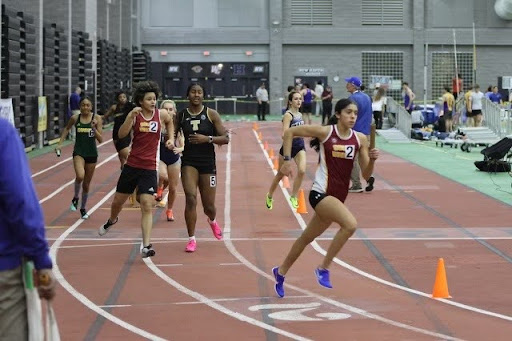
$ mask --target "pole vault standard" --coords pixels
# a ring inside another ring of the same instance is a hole
[[[473,44],[473,84],[477,84],[476,77],[477,64],[476,53],[476,39],[475,28],[475,24],[473,21],[472,26]]]
[[[428,71],[428,44],[429,43],[425,44],[424,67],[424,97],[423,101],[424,109],[425,111],[426,109],[428,94],[427,83]]]
[[[456,38],[456,33],[454,28],[453,30],[453,34],[454,52],[455,72],[456,83],[455,84],[454,91],[455,93],[455,89],[457,94],[459,93],[461,89],[459,89],[458,67],[457,60]]]

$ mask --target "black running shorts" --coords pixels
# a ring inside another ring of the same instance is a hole
[[[128,165],[124,165],[123,169],[118,181],[116,190],[120,193],[129,194],[133,193],[136,188],[137,188],[139,194],[149,194],[153,195],[156,191],[157,185],[157,170],[149,170],[137,168],[132,167]]]
[[[327,195],[328,194],[318,192],[313,190],[311,190],[309,194],[309,201],[312,208],[314,209],[319,202],[324,199]]]
[[[74,153],[72,155],[74,159],[75,156],[79,156],[83,158],[85,162],[85,164],[93,164],[97,163],[98,156],[93,156],[85,157],[81,155]]]

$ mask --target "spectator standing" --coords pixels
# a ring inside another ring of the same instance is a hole
[[[482,100],[485,96],[480,90],[480,88],[478,84],[476,84],[470,98],[470,106],[471,110],[469,114],[468,112],[468,117],[471,117],[473,121],[473,126],[477,127],[481,126],[481,123],[483,119],[482,106]]]
[[[327,123],[330,118],[332,114],[332,105],[333,95],[331,86],[326,85],[325,89],[321,95],[322,97],[322,125],[327,124]]]
[[[363,82],[357,77],[350,77],[345,79],[346,83],[346,90],[352,94],[349,97],[350,100],[356,103],[358,111],[356,121],[353,129],[367,136],[369,141],[372,119],[372,105],[370,97],[360,90]],[[364,192],[363,191],[360,178],[361,169],[356,155],[351,175],[352,186],[349,188],[349,192],[356,193]],[[372,191],[375,178],[370,176],[367,182],[367,187],[364,189],[368,192]]]
[[[256,92],[257,102],[258,100],[258,105],[257,116],[259,122],[261,120],[266,121],[265,117],[267,109],[267,107],[269,99],[268,92],[265,87],[265,83],[262,83]]]
[[[446,131],[447,132],[449,133],[453,131],[453,111],[455,104],[455,98],[453,94],[451,94],[449,90],[450,90],[448,86],[447,85],[444,89],[444,93],[442,97],[443,105],[443,114],[442,118],[444,122]]]
[[[415,98],[415,94],[413,92],[410,88],[407,82],[404,82],[402,86],[403,88],[404,107],[410,115],[411,113],[414,108],[414,104],[413,102]]]
[[[503,101],[502,96],[498,91],[498,87],[497,86],[493,86],[492,89],[492,91],[488,98],[491,102],[499,104],[501,106],[503,105]]]
[[[458,98],[458,94],[463,92],[463,79],[461,74],[459,73],[458,72],[457,76],[452,79],[452,94],[455,100]]]
[[[1,340],[28,340],[28,329],[27,306],[22,273],[22,262],[24,258],[33,261],[36,271],[36,279],[44,276],[49,279],[48,284],[44,286],[40,284],[38,288],[39,296],[44,299],[51,300],[55,294],[55,278],[52,271],[52,261],[49,255],[49,248],[45,235],[45,225],[43,215],[32,183],[30,171],[23,146],[16,130],[6,119],[0,119],[0,173],[0,336]]]
[[[321,80],[318,80],[318,81],[315,87],[314,91],[317,95],[318,96],[322,95],[324,91],[324,87]],[[317,99],[316,104],[315,116],[319,116],[323,111],[323,101]]]
[[[377,90],[376,94],[374,96],[372,103],[372,110],[375,123],[376,127],[376,129],[382,129],[383,123],[383,113],[385,112],[385,108],[387,103],[387,99],[385,93],[385,89],[380,87]]]

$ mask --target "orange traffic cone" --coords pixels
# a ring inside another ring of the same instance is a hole
[[[271,159],[274,158],[274,152],[272,148],[270,148],[268,152],[269,159],[270,157]]]
[[[303,189],[300,189],[299,194],[299,205],[296,212],[302,214],[306,214],[308,213]]]
[[[264,141],[264,150],[268,150],[268,142],[266,141]]]
[[[287,176],[284,176],[282,179],[282,184],[283,188],[288,189],[290,188],[290,185],[289,180]]]
[[[258,140],[261,141],[262,139],[262,134],[260,131],[258,134]]]
[[[444,263],[444,262],[443,258],[439,258],[437,268],[435,281],[433,289],[432,298],[451,298],[450,294],[449,294]]]
[[[253,124],[253,130],[257,131],[259,128],[257,123],[255,121]]]
[[[274,158],[273,163],[273,169],[277,171],[279,170],[279,163],[277,158]]]

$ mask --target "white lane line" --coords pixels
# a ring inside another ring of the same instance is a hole
[[[66,188],[75,182],[75,180],[73,179],[60,187],[49,195],[39,201],[40,205],[41,204],[52,198]],[[106,159],[104,160],[100,163],[96,165],[95,169],[99,168],[100,167],[118,155],[117,154],[116,152],[115,154],[113,154]]]
[[[347,263],[335,257],[333,261],[337,264],[349,270],[367,278],[388,286],[414,294],[422,297],[431,298],[431,294],[399,285],[366,272]],[[481,314],[498,318],[505,320],[512,321],[512,317],[505,315],[482,309],[447,299],[436,299],[437,301],[463,309]],[[280,186],[282,191],[291,210],[295,216],[302,230],[304,230],[307,225],[301,215],[295,212],[290,203],[289,199],[290,197],[286,189]],[[315,240],[311,244],[316,251],[325,256],[327,251],[321,247]],[[266,158],[268,164],[273,170],[273,166],[272,162],[268,156],[261,143],[259,143],[260,147]],[[253,131],[256,138],[257,140],[257,134]],[[273,171],[275,175],[278,172],[274,170]]]
[[[308,341],[311,340],[303,337],[286,331],[239,313],[231,310],[219,304],[213,300],[180,284],[167,275],[156,266],[152,261],[150,257],[143,259],[147,266],[158,276],[163,280],[181,292],[214,309],[231,317],[254,326],[259,327],[290,338],[295,340],[304,341]]]
[[[145,338],[153,340],[163,341],[164,339],[132,325],[120,319],[101,308],[75,289],[64,277],[57,262],[57,253],[60,246],[67,236],[73,232],[78,226],[84,222],[84,220],[79,219],[62,234],[58,238],[51,247],[50,252],[51,257],[54,263],[53,270],[58,281],[65,290],[66,290],[80,302],[88,308],[114,323],[128,330]],[[89,211],[91,214],[95,211],[115,193],[116,189],[114,188],[94,206]]]
[[[128,304],[106,305],[98,306],[101,308],[117,308],[130,307],[153,306],[162,306],[167,305],[165,306],[176,305],[200,305],[205,303],[198,301],[187,301],[183,302],[179,302],[159,303],[148,303]],[[256,297],[251,297],[229,298],[224,298],[212,299],[212,301],[217,302],[228,302],[251,301],[260,301],[263,299],[272,299],[276,297],[266,297],[258,296]],[[290,296],[286,296],[288,300],[293,299],[297,299],[310,298],[309,296],[301,295]]]
[[[459,341],[460,339],[443,334],[434,332],[389,319],[369,312],[359,308],[345,304],[335,300],[317,294],[290,284],[285,284],[287,287],[314,298],[358,315],[371,319],[396,327],[445,340]],[[241,262],[247,267],[262,276],[274,282],[275,280],[271,275],[264,272],[246,259],[243,255],[239,253],[230,239],[231,233],[230,201],[231,175],[231,144],[228,144],[227,154],[225,202],[225,209],[224,214],[225,218],[223,238],[225,244],[228,250]],[[261,142],[260,146],[265,153]]]
[[[176,263],[174,264],[155,264],[156,266],[161,267],[175,267],[182,266],[185,264]]]
[[[243,265],[243,263],[221,263],[218,265],[223,266],[236,266]]]
[[[46,172],[72,159],[72,157],[67,157],[69,158],[66,158],[56,164],[53,165],[38,172],[32,175],[32,179],[33,178]],[[114,140],[110,139],[102,143],[97,146],[98,148]]]
[[[468,237],[442,238],[419,237],[415,238],[400,237],[396,238],[389,237],[351,237],[350,240],[367,241],[449,241],[472,240],[510,240],[512,237],[482,237],[472,238]],[[132,243],[128,243],[110,244],[113,245],[122,245],[139,243],[138,238],[83,238],[77,237],[75,238],[68,238],[67,241],[95,241],[99,240],[103,241],[107,240],[116,241],[135,241]],[[232,238],[231,241],[246,241],[250,242],[259,241],[295,241],[297,238]],[[188,238],[163,238],[159,237],[157,238],[152,238],[152,243],[181,243],[188,240]],[[217,242],[217,239],[211,238],[196,238],[196,240],[203,242]],[[62,248],[67,248],[93,246],[103,246],[98,244],[90,244],[92,245],[69,246],[65,246]],[[316,241],[331,241],[333,237],[318,237]],[[47,238],[47,240],[55,240],[58,238]]]

